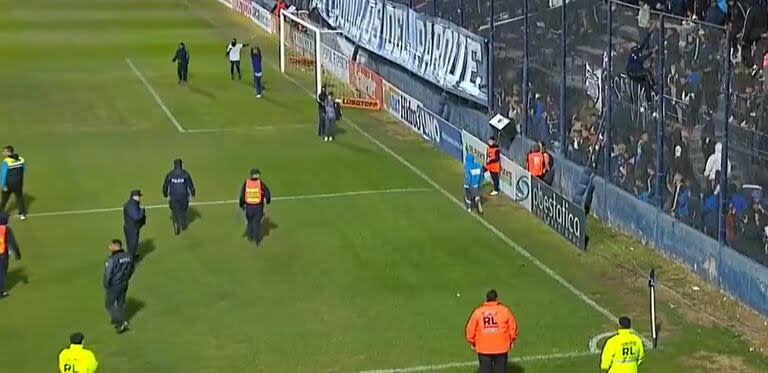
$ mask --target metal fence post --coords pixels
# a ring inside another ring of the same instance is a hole
[[[732,67],[730,58],[732,45],[731,41],[726,41],[726,46],[724,55],[725,67],[724,103],[724,116],[723,121],[724,127],[723,131],[720,171],[720,180],[719,187],[720,191],[719,200],[719,226],[718,239],[721,244],[727,244],[726,226],[727,222],[727,214],[729,209],[728,190],[728,167],[729,163],[728,159],[729,153],[729,123],[731,99],[730,95]]]
[[[604,124],[603,122],[603,150],[602,163],[603,175],[607,181],[610,180],[610,170],[612,142],[611,134],[611,130],[613,119],[612,111],[613,105],[613,90],[612,86],[613,78],[613,4],[611,0],[606,0],[607,8],[607,21],[608,43],[605,60],[605,64],[604,68],[606,71],[603,84],[604,86],[603,92],[605,101],[605,112],[603,115]]]
[[[494,26],[495,0],[490,0],[489,4],[490,26],[488,42],[488,89],[488,113],[493,116],[495,109],[494,101],[495,97],[495,85],[496,81],[494,73],[495,68],[494,57],[495,25]]]
[[[654,114],[656,118],[657,135],[656,144],[656,161],[657,165],[656,170],[656,204],[658,208],[663,209],[664,200],[663,191],[666,186],[665,165],[664,166],[665,153],[664,142],[665,132],[665,97],[664,90],[666,81],[665,72],[665,49],[664,45],[665,39],[665,17],[662,13],[659,20],[657,48],[659,52],[657,63],[657,106]]]
[[[562,52],[561,65],[562,69],[561,74],[560,97],[560,125],[559,132],[560,154],[566,154],[567,150],[566,139],[566,124],[570,121],[567,117],[566,102],[566,92],[567,84],[566,65],[567,43],[567,29],[568,29],[566,21],[567,11],[567,1],[563,1],[561,8],[561,22],[562,26],[561,39],[561,48]]]
[[[522,131],[524,136],[528,137],[530,109],[529,97],[530,95],[529,88],[529,76],[528,72],[529,56],[529,12],[529,0],[523,0],[523,13],[524,26],[523,37],[524,41],[523,52],[524,53],[523,60],[523,83],[522,81],[523,106],[524,110],[523,115],[523,120]]]
[[[459,0],[459,10],[460,22],[462,27],[465,27],[464,9],[464,0]],[[493,30],[494,11],[492,10],[491,16],[490,21],[491,19],[491,30]],[[493,4],[491,4],[492,9],[493,8]],[[435,0],[436,3],[437,0]]]

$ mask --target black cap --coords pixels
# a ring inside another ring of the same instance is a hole
[[[82,345],[84,340],[84,335],[80,332],[76,332],[70,335],[70,343],[73,344],[78,345]]]
[[[629,317],[623,316],[619,318],[619,324],[622,329],[630,329],[631,327],[631,321]]]
[[[251,177],[256,177],[260,176],[260,170],[255,168],[253,169],[251,169],[250,174]]]
[[[130,197],[133,198],[131,197],[139,196],[139,197],[143,196],[141,190],[137,189],[136,190],[132,190],[130,193]]]
[[[495,301],[498,299],[498,295],[496,290],[494,289],[492,289],[488,291],[486,295],[486,301],[491,302]]]

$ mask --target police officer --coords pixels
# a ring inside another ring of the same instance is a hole
[[[177,69],[178,85],[187,85],[188,70],[190,57],[189,53],[186,49],[185,45],[182,41],[179,45],[171,62],[177,62]]]
[[[0,166],[0,185],[2,188],[2,193],[0,203],[0,209],[4,211],[12,193],[15,197],[18,208],[18,217],[22,220],[26,220],[26,206],[23,191],[24,176],[26,169],[25,160],[16,153],[13,146],[10,145],[3,148],[2,154],[3,160]]]
[[[498,296],[496,290],[490,290],[486,295],[486,301],[473,311],[466,326],[466,340],[477,354],[481,373],[505,373],[509,350],[513,347],[517,337],[517,325],[515,317],[509,309],[498,301]]]
[[[190,174],[183,168],[181,159],[175,159],[173,162],[174,168],[166,175],[162,189],[162,193],[165,198],[169,198],[169,209],[170,207],[174,233],[177,235],[187,227],[187,212],[189,204],[189,198],[195,196],[195,188]]]
[[[499,146],[494,137],[488,139],[488,143],[485,168],[490,174],[493,185],[493,190],[490,195],[494,196],[499,194],[500,189],[501,155]]]
[[[93,352],[83,347],[84,335],[77,331],[70,336],[70,346],[62,350],[59,355],[59,369],[60,373],[93,373],[97,371],[98,367],[98,362]]]
[[[607,340],[603,349],[601,356],[601,370],[610,373],[637,373],[639,365],[643,362],[645,355],[642,339],[631,331],[631,321],[628,317],[624,316],[619,319],[619,329],[617,334]]]
[[[128,253],[135,259],[139,258],[138,252],[139,238],[141,229],[146,223],[145,209],[142,207],[140,202],[142,195],[141,190],[131,190],[129,200],[125,203],[123,208],[124,226],[123,225]]]
[[[8,217],[6,213],[0,211],[0,299],[7,297],[9,295],[5,288],[5,284],[9,265],[10,256],[10,252],[13,252],[17,260],[21,260],[21,255],[20,250],[14,235],[10,227],[8,227]]]
[[[261,240],[261,223],[264,216],[264,204],[271,204],[271,193],[266,184],[261,181],[260,176],[260,171],[257,169],[252,169],[250,173],[250,178],[243,183],[240,194],[239,204],[240,208],[244,210],[247,223],[246,232],[248,241],[258,246]]]
[[[129,324],[124,315],[129,281],[135,269],[135,263],[133,257],[123,250],[121,241],[117,239],[113,239],[108,246],[111,254],[106,261],[105,268],[103,285],[106,292],[106,299],[105,306],[110,315],[112,324],[118,334],[125,332]]]

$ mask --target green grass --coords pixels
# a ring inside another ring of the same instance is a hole
[[[337,143],[325,144],[315,136],[316,106],[304,90],[313,87],[311,80],[299,73],[300,88],[276,71],[276,41],[213,0],[184,1],[45,0],[23,3],[0,0],[0,125],[3,143],[12,143],[30,164],[26,187],[33,215],[25,222],[12,222],[26,257],[11,266],[12,296],[0,303],[3,372],[45,372],[54,369],[56,356],[71,331],[83,331],[102,364],[102,372],[346,372],[468,361],[474,358],[462,338],[465,319],[487,289],[495,287],[520,320],[520,339],[512,355],[522,357],[585,351],[591,337],[613,329],[615,325],[494,235],[421,178],[348,123],[343,123]],[[248,169],[259,167],[278,200],[267,210],[271,229],[260,249],[249,247],[242,235],[245,223],[233,204],[196,205],[191,229],[181,237],[173,237],[165,208],[151,209],[142,236],[143,260],[129,290],[133,330],[117,337],[108,324],[100,278],[108,240],[121,235],[121,215],[118,211],[50,216],[33,214],[118,207],[132,188],[143,188],[147,205],[164,204],[160,194],[161,181],[175,157],[182,157],[196,180],[200,202],[234,200]],[[594,227],[590,255],[580,255],[548,228],[508,202],[491,201],[486,219],[601,305],[615,313],[633,315],[641,332],[647,329],[643,282],[600,258],[621,256],[627,241]],[[729,329],[699,324],[685,313],[662,306],[663,348],[650,353],[645,371],[754,372],[768,369],[765,359],[747,352],[748,345]],[[460,196],[461,167],[382,114],[349,112],[346,117],[455,196]],[[260,44],[266,55],[265,98],[255,99],[249,81],[230,82],[223,47],[232,36]],[[514,372],[595,372],[598,359],[589,357],[519,362]],[[134,63],[186,130],[226,129],[230,131],[179,134],[124,59]],[[178,41],[186,41],[192,56],[189,88],[178,88],[171,56]],[[431,190],[300,199],[294,197],[401,188],[425,188]],[[474,368],[459,368],[447,372],[473,372]]]

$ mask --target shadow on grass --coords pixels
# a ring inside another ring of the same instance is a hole
[[[188,209],[187,218],[187,228],[191,225],[196,221],[202,217],[202,216],[198,209],[194,208],[195,207],[191,207]]]
[[[515,363],[509,362],[508,361],[507,368],[505,372],[506,373],[524,373],[525,369],[520,365]],[[478,367],[475,371],[477,373],[482,373]]]
[[[17,285],[20,283],[27,284],[29,283],[29,278],[24,268],[18,268],[12,270],[8,272],[6,284],[6,288],[5,290],[9,291],[13,289]]]
[[[207,98],[213,100],[217,97],[213,92],[200,88],[196,86],[188,86],[188,89],[193,93]]]
[[[140,242],[138,248],[138,253],[141,257],[140,261],[142,261],[152,253],[156,250],[156,245],[153,239],[148,239]]]
[[[137,314],[147,306],[143,301],[133,298],[128,298],[126,302],[125,315],[126,320],[130,320]]]
[[[266,238],[271,232],[273,230],[279,227],[278,226],[278,225],[272,221],[269,217],[265,217],[262,222],[261,233],[262,239]]]
[[[13,212],[18,212],[18,202],[15,197],[11,197],[7,206],[6,207],[5,212],[10,215],[12,211]],[[24,198],[27,212],[28,214],[31,208],[35,201],[36,201],[36,197],[25,193]]]

